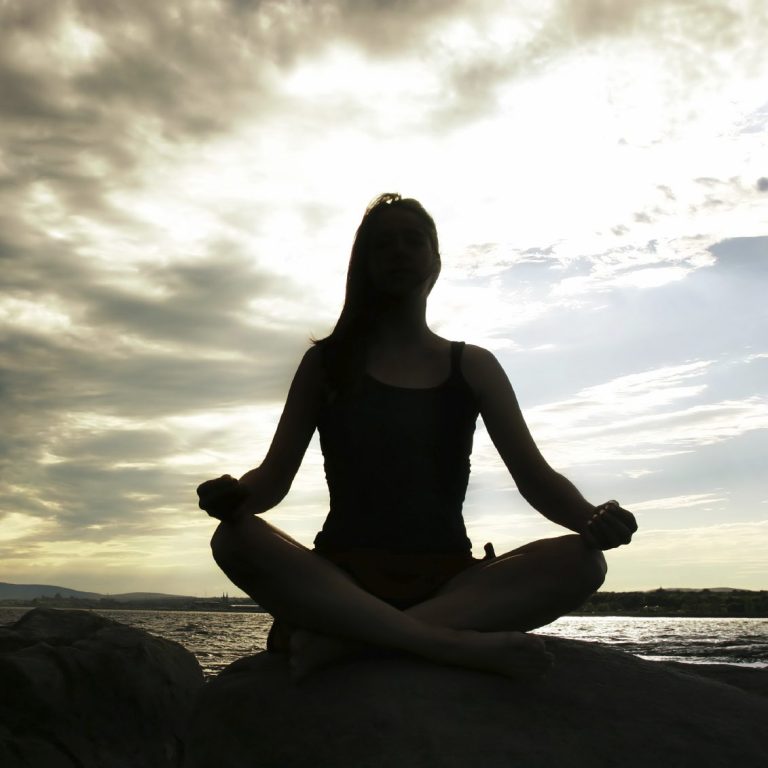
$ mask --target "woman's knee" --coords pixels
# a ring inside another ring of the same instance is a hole
[[[218,525],[212,537],[210,544],[214,560],[223,568],[227,565],[242,558],[246,554],[246,550],[252,555],[254,549],[258,547],[258,542],[267,524],[258,518],[251,517],[235,522],[223,522]]]
[[[596,592],[604,583],[607,573],[607,563],[602,551],[598,549],[587,549],[587,556],[588,561],[586,575],[590,592]]]
[[[590,594],[597,591],[604,583],[607,573],[607,563],[602,550],[587,547],[582,544],[584,550],[583,554],[582,575],[584,582],[585,588]]]
[[[601,550],[587,547],[580,535],[575,535],[563,537],[563,544],[567,554],[565,565],[574,584],[581,591],[590,594],[598,590],[604,582],[607,572],[607,563]]]
[[[229,561],[233,554],[234,550],[234,545],[232,528],[231,524],[222,522],[217,527],[211,539],[210,544],[213,558],[218,565],[222,568]]]

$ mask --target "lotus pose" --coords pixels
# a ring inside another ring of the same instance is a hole
[[[378,649],[415,654],[433,661],[516,676],[540,676],[553,663],[542,638],[528,633],[577,607],[604,582],[606,566],[602,551],[629,543],[637,527],[634,516],[612,501],[594,507],[569,481],[549,466],[531,437],[506,374],[492,354],[483,348],[441,338],[426,326],[426,302],[442,268],[434,220],[417,201],[387,193],[370,204],[357,231],[348,270],[345,303],[333,333],[311,346],[298,367],[271,446],[261,465],[237,479],[225,474],[198,487],[199,506],[221,521],[212,539],[213,557],[230,579],[274,616],[268,648],[288,653],[295,678],[341,658]],[[473,434],[478,414],[522,495],[539,513],[573,533],[532,542],[497,557],[488,543],[484,559],[474,559],[461,514],[468,481]],[[265,521],[261,515],[286,497],[314,430],[319,430],[331,507],[311,550]]]

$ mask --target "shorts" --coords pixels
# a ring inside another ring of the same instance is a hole
[[[314,550],[315,554],[332,562],[352,577],[353,581],[365,590],[400,610],[405,610],[434,596],[444,584],[460,573],[484,560],[475,558],[469,553],[434,554],[410,553],[397,553],[384,550],[366,549],[329,550]],[[267,639],[267,651],[280,652],[287,650],[291,629],[283,622],[274,620]],[[486,545],[486,560],[494,556],[492,545]]]

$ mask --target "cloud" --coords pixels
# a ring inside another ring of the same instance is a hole
[[[159,6],[150,0],[138,0],[126,6],[81,0],[54,7],[41,0],[6,3],[3,8],[3,52],[0,56],[0,75],[3,81],[3,139],[13,150],[7,159],[16,181],[42,179],[65,187],[68,194],[78,194],[81,207],[87,198],[99,205],[93,187],[108,185],[109,176],[138,173],[141,159],[161,156],[170,144],[206,139],[230,131],[232,114],[261,116],[281,107],[276,80],[296,66],[341,43],[358,47],[368,55],[389,57],[421,46],[426,29],[465,9],[458,2],[416,2],[407,4],[408,24],[403,23],[404,4],[343,1],[313,5],[296,1],[195,3],[169,2]],[[30,121],[35,121],[36,132],[25,130]]]
[[[203,413],[213,421],[217,412],[272,404],[282,399],[309,332],[299,317],[265,318],[253,301],[277,293],[287,302],[301,300],[290,280],[260,269],[231,243],[212,243],[210,252],[196,258],[128,265],[97,261],[56,241],[31,238],[21,258],[7,258],[3,274],[5,293],[0,302],[4,429],[0,441],[0,463],[9,484],[0,488],[0,509],[56,522],[59,540],[83,535],[101,540],[133,534],[144,527],[157,528],[173,509],[193,504],[194,476],[189,460],[169,471],[168,458],[209,450],[212,464],[216,446],[210,434],[197,436],[188,429],[174,430],[169,422],[174,416]]]
[[[722,502],[727,501],[727,497],[713,493],[700,493],[696,494],[685,494],[676,496],[653,499],[644,501],[627,503],[627,506],[635,513],[663,511],[667,512],[671,510],[684,509],[706,505],[718,505]]]
[[[707,388],[704,377],[711,363],[704,361],[623,376],[582,390],[573,398],[531,408],[526,412],[533,431],[557,466],[563,467],[593,463],[664,458],[734,438],[749,431],[768,428],[768,401],[762,396],[749,397],[742,400],[724,400],[681,407],[680,401],[702,398]]]
[[[766,116],[744,84],[759,79],[767,10],[758,3],[586,0],[548,4],[453,1],[304,3],[299,0],[105,3],[98,0],[19,0],[0,4],[0,114],[0,348],[2,409],[0,509],[6,531],[16,532],[1,554],[17,563],[58,568],[77,553],[103,571],[147,560],[170,563],[184,547],[204,558],[208,521],[195,517],[193,487],[206,473],[253,466],[266,451],[294,367],[311,333],[324,334],[342,297],[346,253],[364,201],[382,187],[433,195],[446,230],[446,268],[433,311],[444,331],[497,349],[513,373],[528,376],[535,427],[566,465],[641,455],[649,467],[616,470],[665,481],[655,457],[728,440],[764,425],[765,405],[756,368],[733,384],[726,361],[760,353],[759,281],[767,242],[757,231],[763,187],[750,161]],[[307,537],[325,508],[318,453],[309,452],[307,473],[276,517]],[[726,160],[697,139],[708,130],[729,138]],[[675,499],[688,491],[666,487],[637,497]],[[482,471],[492,452],[480,439],[476,461]],[[712,307],[745,321],[717,323]],[[498,523],[491,510],[480,515],[488,532]]]
[[[522,3],[506,18],[498,14],[498,6],[492,6],[489,14],[475,13],[466,20],[463,38],[465,55],[458,54],[444,44],[435,46],[438,56],[445,48],[446,70],[445,103],[436,110],[436,124],[466,121],[497,110],[503,86],[524,78],[542,75],[569,59],[599,55],[612,60],[611,70],[600,69],[597,74],[605,81],[611,101],[631,103],[642,93],[623,65],[635,53],[653,51],[654,66],[646,68],[649,76],[656,79],[656,96],[663,111],[662,119],[669,122],[675,119],[677,102],[691,98],[691,91],[729,82],[735,68],[755,76],[760,70],[761,39],[768,27],[768,11],[756,0],[741,8],[726,0],[694,4],[681,0],[653,0],[641,3],[627,3],[619,0],[559,0],[540,12]],[[498,28],[508,32],[500,36]]]

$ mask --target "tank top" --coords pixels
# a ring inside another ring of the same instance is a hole
[[[464,342],[451,342],[451,372],[443,384],[428,388],[406,388],[387,385],[365,374],[356,393],[327,403],[321,410],[318,426],[331,505],[326,521],[314,541],[318,551],[357,548],[372,548],[399,552],[444,553],[469,553],[472,547],[466,533],[462,512],[470,471],[470,457],[478,409],[476,399],[460,370]]]

